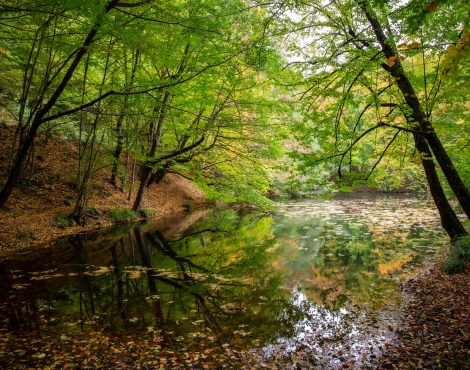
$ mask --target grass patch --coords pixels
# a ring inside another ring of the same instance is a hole
[[[76,221],[70,218],[66,215],[59,215],[56,219],[56,224],[58,227],[63,229],[70,226],[75,226],[77,225]]]
[[[153,215],[155,213],[152,210],[148,209],[141,209],[139,212],[141,217],[147,218]]]
[[[109,214],[113,222],[119,223],[128,222],[134,220],[138,217],[137,213],[129,209],[125,208],[119,208],[115,209],[110,209]]]
[[[26,229],[27,230],[22,230],[16,233],[16,237],[17,239],[22,240],[33,239],[33,240],[37,239],[37,238],[34,232],[30,230]]]
[[[452,274],[461,272],[465,269],[466,265],[470,263],[470,235],[469,235],[458,238],[454,244],[450,255],[446,263],[445,269],[447,273]]]

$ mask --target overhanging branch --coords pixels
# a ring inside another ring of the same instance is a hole
[[[195,148],[204,142],[205,138],[203,135],[199,140],[192,144],[188,146],[178,150],[166,155],[162,156],[158,158],[152,159],[145,161],[145,165],[150,166],[157,164],[162,161],[165,160],[173,158],[185,153]]]
[[[221,65],[236,57],[239,53],[236,53],[218,63],[210,64],[204,67],[195,73],[191,75],[186,78],[176,81],[156,86],[150,88],[137,91],[117,91],[111,90],[87,103],[75,108],[69,110],[45,117],[41,119],[41,124],[59,118],[75,113],[91,106],[111,96],[124,96],[146,94],[158,90],[175,86],[189,81],[195,78],[203,73],[207,70]]]

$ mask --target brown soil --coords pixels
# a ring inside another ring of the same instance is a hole
[[[130,201],[127,200],[128,190],[124,192],[115,189],[109,182],[110,172],[110,156],[102,151],[97,167],[104,167],[94,175],[93,186],[89,203],[89,209],[97,209],[93,217],[89,217],[85,226],[76,226],[61,228],[57,226],[56,220],[59,215],[67,215],[72,212],[76,196],[73,178],[76,173],[77,164],[78,142],[55,137],[49,138],[39,134],[34,151],[34,169],[32,175],[28,174],[26,184],[15,188],[4,210],[0,210],[0,257],[22,249],[35,247],[49,243],[62,236],[110,226],[112,221],[108,213],[109,209],[124,208],[131,208],[139,182],[137,178]],[[152,210],[157,218],[165,217],[191,206],[197,205],[205,202],[205,195],[197,186],[178,174],[170,173],[158,184],[152,184],[145,195],[142,208]],[[0,121],[0,183],[4,180],[9,167],[15,130],[13,126]]]

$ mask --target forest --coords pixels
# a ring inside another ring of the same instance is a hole
[[[470,108],[470,4],[456,0],[225,0],[179,0],[163,2],[152,0],[0,0],[0,368],[171,368],[286,368],[457,369],[470,367]]]

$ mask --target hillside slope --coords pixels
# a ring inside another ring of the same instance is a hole
[[[131,200],[128,202],[128,188],[123,192],[115,189],[109,181],[110,173],[110,166],[104,167],[94,175],[93,187],[88,208],[93,210],[93,215],[88,218],[87,226],[58,227],[56,220],[58,216],[70,214],[73,209],[76,193],[73,179],[76,174],[77,162],[78,142],[56,137],[48,138],[39,134],[34,151],[34,164],[32,173],[26,176],[26,184],[16,188],[4,209],[0,211],[0,256],[14,250],[21,249],[50,242],[59,237],[112,225],[112,221],[108,213],[109,209],[131,208],[139,182],[137,177],[132,191]],[[182,211],[189,206],[205,203],[205,195],[197,186],[178,174],[170,173],[158,184],[152,184],[145,195],[142,207],[152,211],[156,217],[164,217],[176,212]],[[4,181],[11,158],[15,127],[6,123],[4,119],[0,124],[0,183]],[[107,153],[102,153],[101,161],[111,161],[106,157]]]

